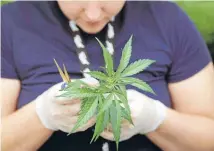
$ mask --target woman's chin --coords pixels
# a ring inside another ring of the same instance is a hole
[[[96,34],[100,32],[105,26],[107,24],[102,23],[99,23],[95,24],[83,24],[85,25],[79,24],[78,26],[85,32],[89,34]]]

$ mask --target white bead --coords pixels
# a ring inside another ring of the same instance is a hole
[[[87,65],[89,65],[89,63],[86,56],[85,51],[84,53],[83,51],[79,53],[79,58],[82,64]]]
[[[111,19],[112,23],[113,22],[115,21],[115,17],[113,16]]]
[[[79,31],[79,30],[75,23],[73,22],[75,21],[69,21],[69,26],[71,27],[72,31]]]
[[[113,44],[108,41],[106,41],[107,49],[111,55],[115,52],[114,51]]]
[[[112,25],[110,24],[108,24],[108,38],[112,39],[114,36],[114,29]]]
[[[109,146],[107,142],[105,142],[102,147],[102,151],[109,151]]]
[[[81,37],[78,35],[77,34],[74,38],[74,41],[77,47],[80,48],[84,48],[84,46],[82,42]]]
[[[89,78],[92,77],[88,74],[84,72],[90,72],[90,69],[89,68],[85,68],[83,71],[84,73],[83,74],[85,78]]]
[[[85,72],[90,72],[90,69],[88,68],[86,68],[82,71]]]

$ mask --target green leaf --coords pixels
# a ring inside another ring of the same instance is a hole
[[[103,94],[106,93],[110,92],[109,91],[109,88],[107,87],[106,82],[104,83],[100,82],[100,86],[98,87],[98,91]]]
[[[138,73],[143,71],[144,70],[153,63],[155,62],[155,61],[147,59],[141,59],[137,61],[136,61],[128,66],[122,73],[121,77],[122,75],[122,77],[131,76]]]
[[[114,95],[115,94],[111,93],[105,98],[105,100],[98,114],[98,115],[102,113],[107,110],[108,110],[108,109],[112,104],[114,99]]]
[[[86,101],[85,102],[82,106],[84,108],[81,108],[81,111],[79,116],[77,122],[71,131],[70,134],[74,132],[80,127],[86,123],[87,123],[90,118],[95,114],[97,108],[98,102],[98,98],[94,99],[96,100],[92,99],[89,99]]]
[[[145,82],[139,79],[131,77],[124,77],[126,78],[121,78],[122,82],[125,84],[129,84],[140,89],[144,91],[149,92],[153,94],[155,94],[155,93],[151,87]]]
[[[103,55],[104,57],[106,70],[109,76],[110,74],[110,76],[114,73],[113,66],[113,60],[111,55],[107,49],[105,47],[99,40],[99,39],[96,38],[100,45],[103,51]]]
[[[84,111],[85,105],[87,105],[88,98],[83,99],[81,101],[81,105],[80,109],[81,109],[78,114],[80,114]],[[90,101],[90,100],[89,99],[89,101]],[[83,109],[83,110],[82,111],[82,109]]]
[[[97,96],[99,93],[98,93],[94,90],[90,88],[88,88],[82,87],[84,88],[70,89],[70,90],[66,92],[61,94],[62,95],[60,95],[56,97],[65,97],[73,99],[78,98],[93,97]]]
[[[89,85],[83,81],[78,79],[71,81],[70,84],[71,86],[79,88],[85,86],[83,87],[88,87]]]
[[[99,136],[96,135],[100,135],[97,133],[101,130],[99,129],[102,129],[102,126],[104,118],[104,113],[103,113],[99,115],[97,115],[95,127],[94,133],[90,142],[90,145],[93,141],[94,140],[95,142],[95,138]],[[104,102],[104,98],[100,96],[98,96],[98,104],[99,102],[98,107],[98,113],[100,111],[102,107]]]
[[[130,114],[129,114],[127,109],[123,107],[121,107],[121,111],[122,117],[128,121],[132,124],[134,125]]]
[[[75,89],[78,89],[82,87],[88,88],[92,89],[90,86],[81,80],[73,80],[75,81],[71,81],[67,83],[67,87],[66,87],[63,89],[61,90],[66,91],[71,91]]]
[[[123,112],[127,112],[123,114],[126,114],[123,116],[126,116],[126,118],[132,125],[133,123],[131,116],[131,112],[130,107],[128,103],[127,97],[124,96],[119,93],[116,94],[119,99],[120,103],[123,103],[121,104],[125,107],[120,107],[125,109],[125,111]]]
[[[131,56],[132,48],[131,43],[132,45],[132,36],[131,36],[127,43],[125,45],[122,52],[122,55],[119,66],[118,65],[117,73],[116,71],[117,77],[120,73],[121,75],[121,73],[127,66],[129,62]]]
[[[127,97],[126,86],[121,84],[119,85],[118,86],[117,90],[120,90],[126,99]]]
[[[97,121],[95,126],[95,130],[92,138],[90,144],[93,140],[96,141],[99,137],[102,132],[103,132],[107,125],[109,121],[109,109],[99,115],[97,117]]]
[[[116,96],[116,99],[117,97],[122,104],[123,102],[123,106],[124,105],[127,110],[128,108],[129,113],[128,111],[129,115],[131,113],[130,110],[130,106],[129,108],[127,97],[120,93],[120,91],[115,90],[114,92]]]
[[[118,149],[120,137],[121,127],[121,109],[120,105],[118,101],[115,101],[115,105],[117,106],[115,106],[112,104],[110,108],[110,119],[112,126],[114,137],[114,138],[116,142],[117,151]]]
[[[103,73],[99,71],[91,71],[86,73],[88,74],[95,78],[99,80],[106,80],[108,77]]]
[[[110,119],[109,116],[109,109],[104,112],[98,115],[97,116],[97,121],[95,126],[95,130],[92,138],[90,143],[92,143],[93,139],[95,142],[99,137],[100,135],[106,127]],[[98,110],[100,111],[104,103],[104,101],[105,101],[103,96],[99,96],[99,108]]]
[[[70,98],[71,100],[74,99],[78,99],[76,98],[80,99],[78,98],[94,97],[97,96],[97,93],[86,92],[80,91],[75,91],[71,92],[67,92],[62,94],[56,97],[63,97]]]

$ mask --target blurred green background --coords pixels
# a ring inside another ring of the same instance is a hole
[[[176,2],[189,16],[193,21],[196,25],[198,29],[201,33],[205,40],[209,43],[214,40],[213,33],[214,35],[214,1],[179,1],[177,2]]]
[[[185,11],[195,24],[198,29],[206,42],[212,54],[214,55],[214,1],[175,1],[175,3],[176,3]],[[1,1],[1,5],[13,1],[11,0],[7,1]]]

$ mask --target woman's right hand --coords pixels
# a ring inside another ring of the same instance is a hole
[[[79,99],[71,100],[65,97],[61,98],[63,97],[58,98],[55,96],[59,95],[61,87],[63,83],[64,82],[61,82],[53,86],[36,98],[36,111],[39,118],[44,126],[49,129],[55,131],[60,130],[64,132],[69,133],[72,129],[76,123],[78,118],[78,113],[80,110],[81,102]],[[95,117],[92,117],[84,126],[76,130],[76,132],[83,131],[87,130],[87,129],[95,124]],[[86,83],[90,85],[97,85],[98,81],[94,79],[90,78],[83,78],[85,79],[80,79],[82,80]]]

